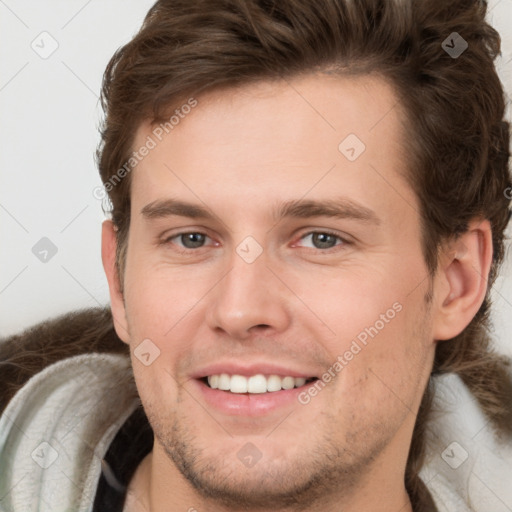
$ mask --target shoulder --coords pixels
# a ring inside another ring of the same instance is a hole
[[[15,394],[31,377],[57,361],[76,355],[95,352],[104,353],[111,353],[129,355],[129,347],[118,338],[113,325],[110,308],[92,308],[72,311],[37,324],[20,333],[0,340],[0,415],[4,410],[9,402]]]
[[[512,508],[512,488],[509,483],[512,479],[512,438],[498,438],[476,401],[459,377],[453,374],[436,377],[436,394],[432,411],[427,430],[426,461],[419,475],[428,488],[440,512],[502,510],[504,505]]]
[[[76,355],[58,360],[32,376],[12,398],[0,418],[0,463],[2,470],[0,485],[7,493],[4,497],[9,510],[49,511],[51,507],[41,500],[42,495],[64,505],[67,510],[90,510],[91,501],[94,496],[101,471],[100,463],[119,428],[140,404],[129,357],[124,355],[92,352]],[[62,474],[74,477],[62,478]],[[82,482],[78,487],[76,481]]]

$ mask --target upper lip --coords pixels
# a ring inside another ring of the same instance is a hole
[[[258,374],[270,375],[289,376],[297,378],[308,378],[317,377],[315,370],[310,370],[312,371],[291,368],[273,363],[261,362],[251,362],[243,363],[239,361],[226,361],[211,364],[196,371],[190,377],[198,379],[213,375],[218,375],[223,373],[231,375],[240,375],[248,377]]]

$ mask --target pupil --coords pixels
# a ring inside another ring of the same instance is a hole
[[[320,247],[321,248],[329,248],[334,246],[335,244],[335,237],[332,235],[325,233],[314,233],[313,236],[313,241],[317,247],[319,243]],[[334,242],[334,245],[328,241],[332,239],[329,241]]]
[[[182,235],[182,241],[185,247],[189,248],[193,248],[200,247],[204,241],[204,235],[199,233],[188,233],[184,235]]]

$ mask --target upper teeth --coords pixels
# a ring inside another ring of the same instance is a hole
[[[263,374],[259,374],[249,377],[238,375],[229,375],[225,373],[218,375],[213,375],[208,377],[208,382],[211,388],[229,391],[236,393],[260,393],[271,392],[290,389],[304,385],[307,380],[304,378],[296,378],[288,376],[282,378],[276,375],[271,375],[267,377]]]

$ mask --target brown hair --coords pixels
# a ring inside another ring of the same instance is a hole
[[[485,20],[487,5],[485,1],[408,0],[323,0],[320,4],[311,0],[160,0],[150,9],[139,33],[127,44],[116,51],[105,71],[101,100],[105,115],[97,157],[100,174],[105,186],[130,161],[135,132],[143,121],[165,122],[174,108],[203,92],[242,85],[257,81],[286,79],[312,72],[333,72],[342,75],[379,74],[392,85],[406,116],[409,133],[407,142],[408,172],[406,178],[419,199],[424,257],[432,277],[437,267],[438,250],[443,241],[466,231],[469,220],[477,217],[490,219],[494,249],[486,299],[470,324],[457,338],[438,343],[432,375],[456,371],[477,399],[499,434],[512,436],[512,385],[506,359],[494,353],[488,331],[489,291],[504,255],[504,231],[509,219],[509,202],[504,193],[511,185],[508,168],[509,150],[509,125],[504,119],[504,93],[493,63],[500,50],[500,36]],[[131,175],[129,171],[114,185],[107,188],[118,239],[116,263],[122,287],[130,218],[130,191]],[[414,504],[425,499],[417,474],[423,462],[425,427],[433,391],[431,378],[419,411],[406,470],[406,485]],[[455,59],[441,45],[456,32],[469,44],[466,50]]]

